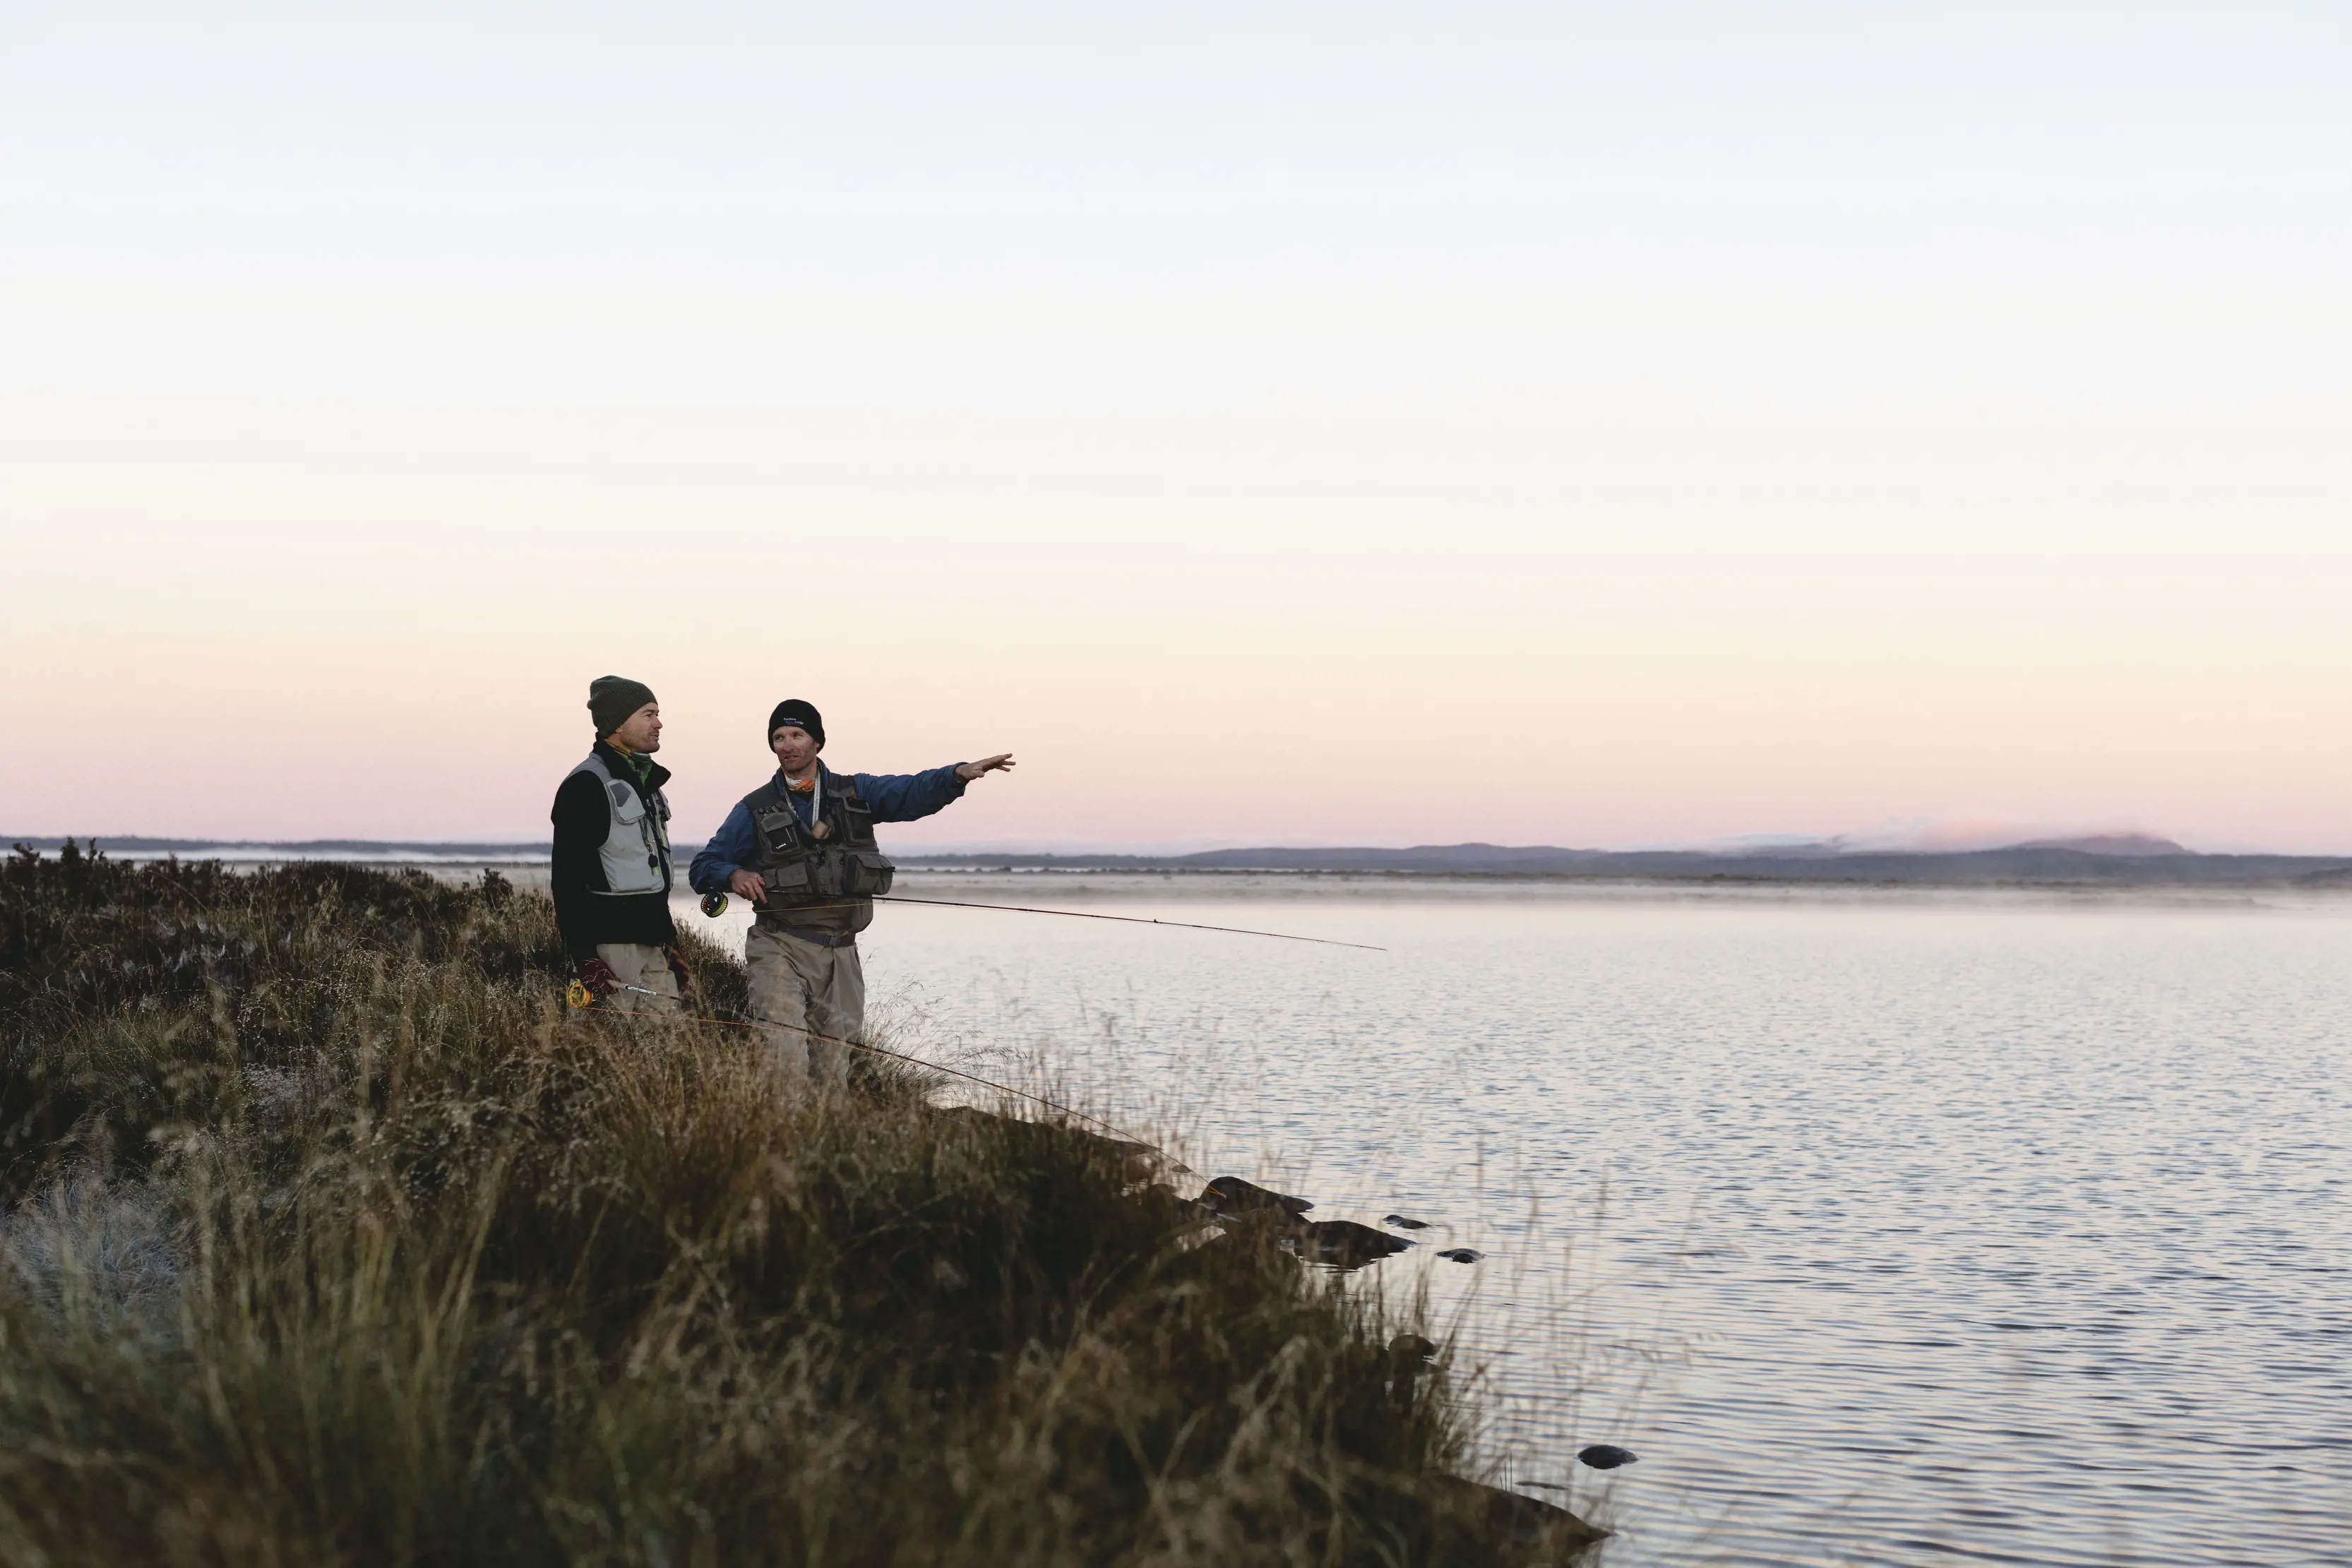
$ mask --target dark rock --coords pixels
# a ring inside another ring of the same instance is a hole
[[[1475,1249],[1465,1247],[1442,1249],[1435,1256],[1458,1263],[1468,1264],[1481,1260],[1486,1255]]]
[[[1359,1268],[1410,1248],[1414,1244],[1351,1220],[1302,1222],[1297,1230],[1298,1249],[1302,1255],[1339,1269]]]
[[[1383,1217],[1381,1223],[1398,1228],[1416,1230],[1429,1228],[1429,1223],[1392,1213]]]
[[[1389,1347],[1392,1364],[1402,1364],[1433,1362],[1439,1346],[1423,1335],[1408,1333],[1399,1334],[1392,1339]]]
[[[1412,1406],[1417,1381],[1433,1362],[1437,1353],[1437,1346],[1423,1335],[1403,1333],[1392,1339],[1388,1348],[1387,1388],[1393,1402],[1402,1408],[1409,1409]]]
[[[1580,1462],[1593,1469],[1608,1470],[1635,1462],[1638,1457],[1631,1451],[1620,1447],[1603,1444],[1586,1447],[1577,1456]]]
[[[1304,1198],[1277,1193],[1234,1176],[1220,1176],[1210,1181],[1198,1201],[1221,1218],[1239,1218],[1255,1215],[1285,1217],[1297,1215],[1314,1207],[1313,1202]]]

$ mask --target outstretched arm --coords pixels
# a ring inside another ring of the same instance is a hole
[[[877,822],[909,821],[933,814],[962,795],[969,781],[985,773],[1012,766],[1010,754],[1001,754],[978,762],[950,765],[910,775],[853,775],[859,796]]]

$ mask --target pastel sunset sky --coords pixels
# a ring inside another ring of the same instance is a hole
[[[2352,852],[2352,8],[2326,4],[1107,5],[127,5],[20,0],[0,10],[0,657],[15,725],[0,771],[0,832],[435,839],[543,836],[553,787],[588,746],[587,681],[621,672],[660,695],[681,840],[697,841],[767,769],[761,723],[787,695],[825,710],[835,767],[897,772],[1011,748],[1021,769],[891,841],[946,848],[1491,841],[1621,846],[1916,827],[1930,835],[2143,827],[2204,847]]]

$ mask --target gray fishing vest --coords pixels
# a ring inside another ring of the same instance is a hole
[[[823,771],[816,815],[827,831],[820,839],[803,824],[775,779],[743,799],[755,830],[757,854],[753,869],[761,878],[767,895],[756,923],[827,946],[845,946],[872,922],[874,896],[888,893],[896,873],[892,862],[878,850],[869,808],[859,799],[852,777]]]
[[[599,780],[608,809],[608,830],[599,853],[607,888],[599,895],[629,896],[656,893],[667,894],[671,887],[670,849],[666,828],[670,813],[665,795],[657,788],[651,791],[653,809],[649,810],[634,778],[616,777],[602,757],[593,752],[572,773],[588,773]]]

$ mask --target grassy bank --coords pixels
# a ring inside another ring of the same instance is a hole
[[[1567,1517],[1460,1481],[1468,1417],[1444,1372],[1390,1349],[1403,1322],[1241,1226],[1221,1234],[1105,1141],[1055,1124],[935,1112],[918,1075],[862,1071],[849,1094],[821,1102],[792,1097],[764,1071],[751,1030],[568,1015],[549,905],[507,889],[320,864],[256,873],[16,855],[0,873],[0,1560],[12,1563],[1391,1563],[1555,1560],[1582,1537]],[[742,1017],[740,967],[706,945],[697,950],[701,1011]]]

